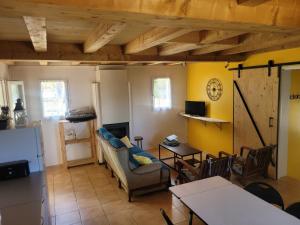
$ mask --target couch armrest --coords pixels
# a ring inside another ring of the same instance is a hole
[[[144,165],[137,168],[132,171],[135,174],[141,175],[154,172],[160,170],[162,166],[161,163],[153,163],[145,165]]]

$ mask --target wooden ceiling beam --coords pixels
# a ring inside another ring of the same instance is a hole
[[[44,60],[40,60],[42,61],[39,61],[39,64],[42,66],[47,66],[48,65],[48,61]]]
[[[238,44],[239,40],[239,35],[244,34],[244,33],[232,31],[206,31],[202,33],[201,37],[198,43],[172,43],[164,45],[163,46],[159,48],[159,54],[162,55],[171,55],[176,54],[182,52],[198,49],[200,49],[208,45],[209,44],[216,44],[216,45],[220,44],[220,49],[225,48],[222,50],[230,48],[229,46],[233,47]]]
[[[154,62],[152,63],[148,63],[145,65],[150,66],[151,66],[163,64],[166,62]]]
[[[43,52],[47,51],[47,43],[46,24],[46,18],[44,17],[34,17],[24,16],[23,18],[26,26],[35,51],[39,52]]]
[[[83,53],[81,46],[77,44],[61,43],[48,43],[48,48],[47,52],[38,53],[34,51],[28,42],[20,42],[4,41],[0,41],[0,60],[6,60],[37,61],[43,60],[50,61],[69,61],[92,62],[126,62],[135,61],[153,62],[157,61],[166,62],[170,62],[185,61],[189,62],[206,61],[240,61],[245,59],[244,55],[222,56],[213,54],[204,56],[191,56],[187,54],[184,54],[173,56],[145,55],[124,55],[121,46],[113,45],[106,45],[94,53],[87,54]]]
[[[272,0],[237,0],[237,3],[238,5],[251,6],[251,7],[260,5],[267,2],[271,1]]]
[[[250,35],[247,35],[243,41],[236,47],[221,52],[222,55],[231,55],[249,52],[258,51],[256,50],[266,49],[278,46],[284,45],[295,42],[300,41],[300,34],[291,35],[267,34],[254,34]]]
[[[183,52],[192,50],[200,48],[201,44],[185,43],[172,43],[170,44],[166,44],[159,48],[159,55],[164,56],[177,54]]]
[[[93,0],[85,1],[63,0],[28,0],[24,1],[16,0],[0,0],[0,16],[19,17],[24,15],[33,16],[42,16],[48,19],[64,20],[67,19],[87,19],[94,22],[105,21],[110,21],[146,24],[147,26],[176,27],[198,29],[215,29],[266,32],[293,32],[300,29],[300,15],[297,0],[283,1],[273,1],[269,4],[262,4],[258,7],[246,7],[237,4],[232,0],[216,0],[212,1],[206,0],[198,1],[182,0],[174,1],[144,0],[126,1],[122,0],[106,1]]]
[[[165,28],[167,27],[161,28],[154,28],[143,34],[138,37],[132,41],[128,43],[125,47],[125,54],[134,54],[145,50],[155,46],[159,45],[175,38],[183,35],[192,31],[191,29],[171,28]]]
[[[93,30],[84,43],[84,52],[87,53],[95,52],[108,43],[118,34],[126,27],[126,24],[121,22],[122,23],[107,24],[103,24],[101,23],[97,25],[97,27]]]
[[[195,50],[190,53],[193,55],[200,55],[212,53],[228,49],[233,48],[233,46],[232,45],[220,44],[211,44]]]

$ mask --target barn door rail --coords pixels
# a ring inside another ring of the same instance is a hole
[[[256,132],[259,137],[260,140],[263,146],[266,146],[265,142],[263,138],[255,121],[253,116],[243,95],[237,82],[238,81],[234,81],[234,85],[237,90],[242,101],[244,106],[245,106],[247,112],[255,129]]]
[[[274,60],[269,60],[267,64],[256,65],[250,66],[245,66],[242,64],[238,64],[238,67],[232,68],[226,68],[230,71],[238,71],[250,69],[264,68],[268,68],[268,74],[270,74],[270,69],[274,67],[276,67],[280,68],[284,66],[299,65],[300,65],[300,61],[296,61],[281,63],[275,63]]]

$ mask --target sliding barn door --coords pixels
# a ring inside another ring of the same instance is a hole
[[[240,73],[235,72],[234,77],[234,152],[239,154],[241,146],[247,146],[255,148],[263,147],[264,145],[277,144],[278,109],[279,83],[278,68],[273,68],[269,70],[268,68],[260,68],[254,69],[241,70]],[[277,152],[273,152],[273,161],[275,165],[271,166],[269,172],[271,177],[276,178],[276,161]]]

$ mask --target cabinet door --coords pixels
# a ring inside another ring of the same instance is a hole
[[[0,162],[6,162],[20,160],[28,160],[30,169],[31,172],[40,171],[40,167],[38,159],[37,154],[40,150],[38,150],[38,144],[39,140],[37,139],[36,132],[36,128],[21,128],[17,129],[4,130],[0,131],[0,144],[1,142],[0,149]]]

